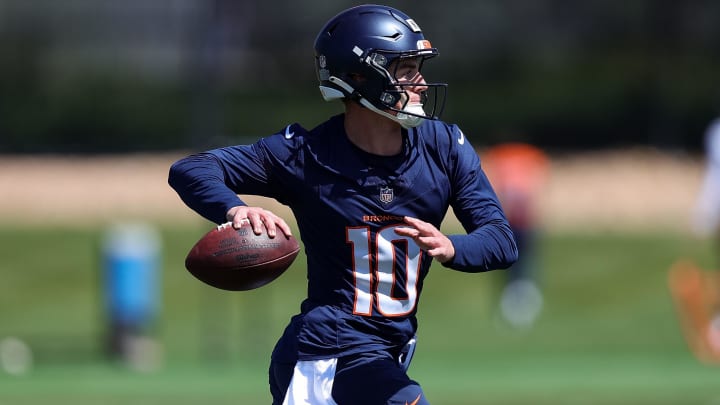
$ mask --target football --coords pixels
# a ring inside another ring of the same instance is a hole
[[[186,268],[196,278],[209,285],[223,290],[240,291],[256,289],[273,281],[285,272],[296,258],[300,250],[298,242],[294,237],[287,237],[279,231],[277,236],[269,238],[265,232],[257,236],[253,231],[248,221],[239,229],[234,229],[229,222],[218,226],[207,233],[197,241],[188,254],[185,261]]]

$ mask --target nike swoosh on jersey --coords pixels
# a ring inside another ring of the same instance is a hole
[[[458,143],[458,144],[463,145],[465,142],[465,136],[463,132],[461,130],[460,132],[460,137],[457,139]],[[410,405],[412,405],[411,403]]]
[[[291,132],[290,129],[291,125],[288,125],[285,130],[284,137],[289,140],[290,139],[294,136],[294,131]]]
[[[421,394],[419,394],[417,398],[412,402],[408,404],[406,400],[406,405],[417,405],[417,404],[419,401],[421,397]]]

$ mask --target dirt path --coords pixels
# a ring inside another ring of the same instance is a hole
[[[144,220],[160,222],[197,221],[197,217],[187,209],[167,185],[167,169],[181,154],[133,155],[93,157],[57,156],[30,157],[0,156],[0,224],[17,224],[36,225],[47,224],[90,225],[117,220]],[[539,205],[547,229],[615,229],[624,230],[653,228],[664,229],[686,229],[702,175],[702,161],[696,157],[670,155],[648,150],[588,153],[553,158],[550,184]],[[275,210],[285,209],[273,200],[250,198]]]

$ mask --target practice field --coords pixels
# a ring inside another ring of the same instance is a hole
[[[712,404],[720,402],[720,367],[701,364],[690,354],[680,332],[666,283],[667,269],[678,257],[691,257],[705,267],[712,261],[710,246],[678,234],[566,233],[546,233],[542,246],[542,283],[547,304],[537,326],[527,331],[512,330],[497,320],[495,300],[502,273],[464,274],[434,267],[427,281],[420,309],[420,345],[410,374],[424,385],[432,404]],[[99,245],[103,233],[101,228],[57,228],[40,230],[5,227],[0,231],[0,336],[15,336],[25,341],[34,352],[34,367],[24,375],[0,374],[0,404],[247,404],[269,404],[266,381],[267,357],[287,318],[296,311],[304,289],[301,255],[295,266],[273,284],[249,293],[228,293],[203,286],[186,273],[181,263],[189,246],[207,227],[206,222],[190,226],[163,228],[162,315],[156,332],[164,348],[163,363],[157,370],[138,373],[105,361],[102,355],[103,315]]]
[[[291,270],[273,283],[256,291],[232,294],[203,286],[184,270],[183,261],[189,247],[211,226],[187,210],[166,184],[167,168],[178,155],[95,157],[0,157],[0,343],[10,337],[22,340],[32,350],[33,366],[23,374],[8,373],[8,355],[0,355],[0,405],[116,405],[269,404],[266,370],[270,351],[290,316],[297,311],[305,290],[302,253]],[[423,385],[433,405],[510,404],[720,404],[720,365],[702,364],[693,357],[684,341],[667,285],[667,270],[676,260],[688,257],[707,270],[717,265],[711,240],[693,238],[688,231],[689,216],[702,175],[702,162],[699,158],[645,150],[557,156],[553,158],[551,180],[540,203],[545,232],[541,246],[541,283],[545,299],[544,311],[534,328],[522,332],[505,326],[497,317],[497,299],[503,273],[461,274],[435,265],[427,279],[420,308],[419,348],[409,372]],[[140,220],[157,226],[162,235],[161,268],[161,316],[154,331],[163,350],[155,353],[158,366],[142,373],[108,361],[103,352],[105,321],[101,244],[110,222]],[[450,219],[443,230],[452,232],[457,225]],[[289,216],[279,205],[270,206],[282,215]]]

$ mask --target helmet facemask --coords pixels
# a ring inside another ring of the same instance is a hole
[[[344,89],[351,99],[379,114],[398,122],[405,128],[417,127],[426,119],[438,120],[444,108],[447,86],[443,83],[427,83],[413,81],[420,75],[424,61],[437,55],[437,50],[433,49],[416,50],[403,52],[380,50],[368,50],[363,52],[357,48],[362,65],[362,70],[356,73],[346,74],[342,78],[330,77],[329,81],[339,87]],[[398,71],[402,67],[402,62],[411,59],[417,59],[417,69],[413,78],[408,79],[401,77]],[[419,100],[412,100],[411,93],[419,94]],[[423,91],[417,91],[418,86]]]
[[[379,98],[381,106],[396,113],[395,118],[405,127],[414,127],[421,124],[424,119],[438,119],[443,110],[447,86],[444,84],[426,83],[420,72],[425,61],[437,55],[437,51],[432,52],[411,52],[401,53],[394,58],[387,68],[378,64],[372,63],[373,67],[381,71],[385,76],[387,80],[386,86]],[[408,78],[400,71],[403,67],[403,61],[414,60],[417,67],[413,69],[414,75]],[[375,56],[373,62],[382,62],[383,58]],[[417,94],[419,99],[412,100],[411,94]]]

